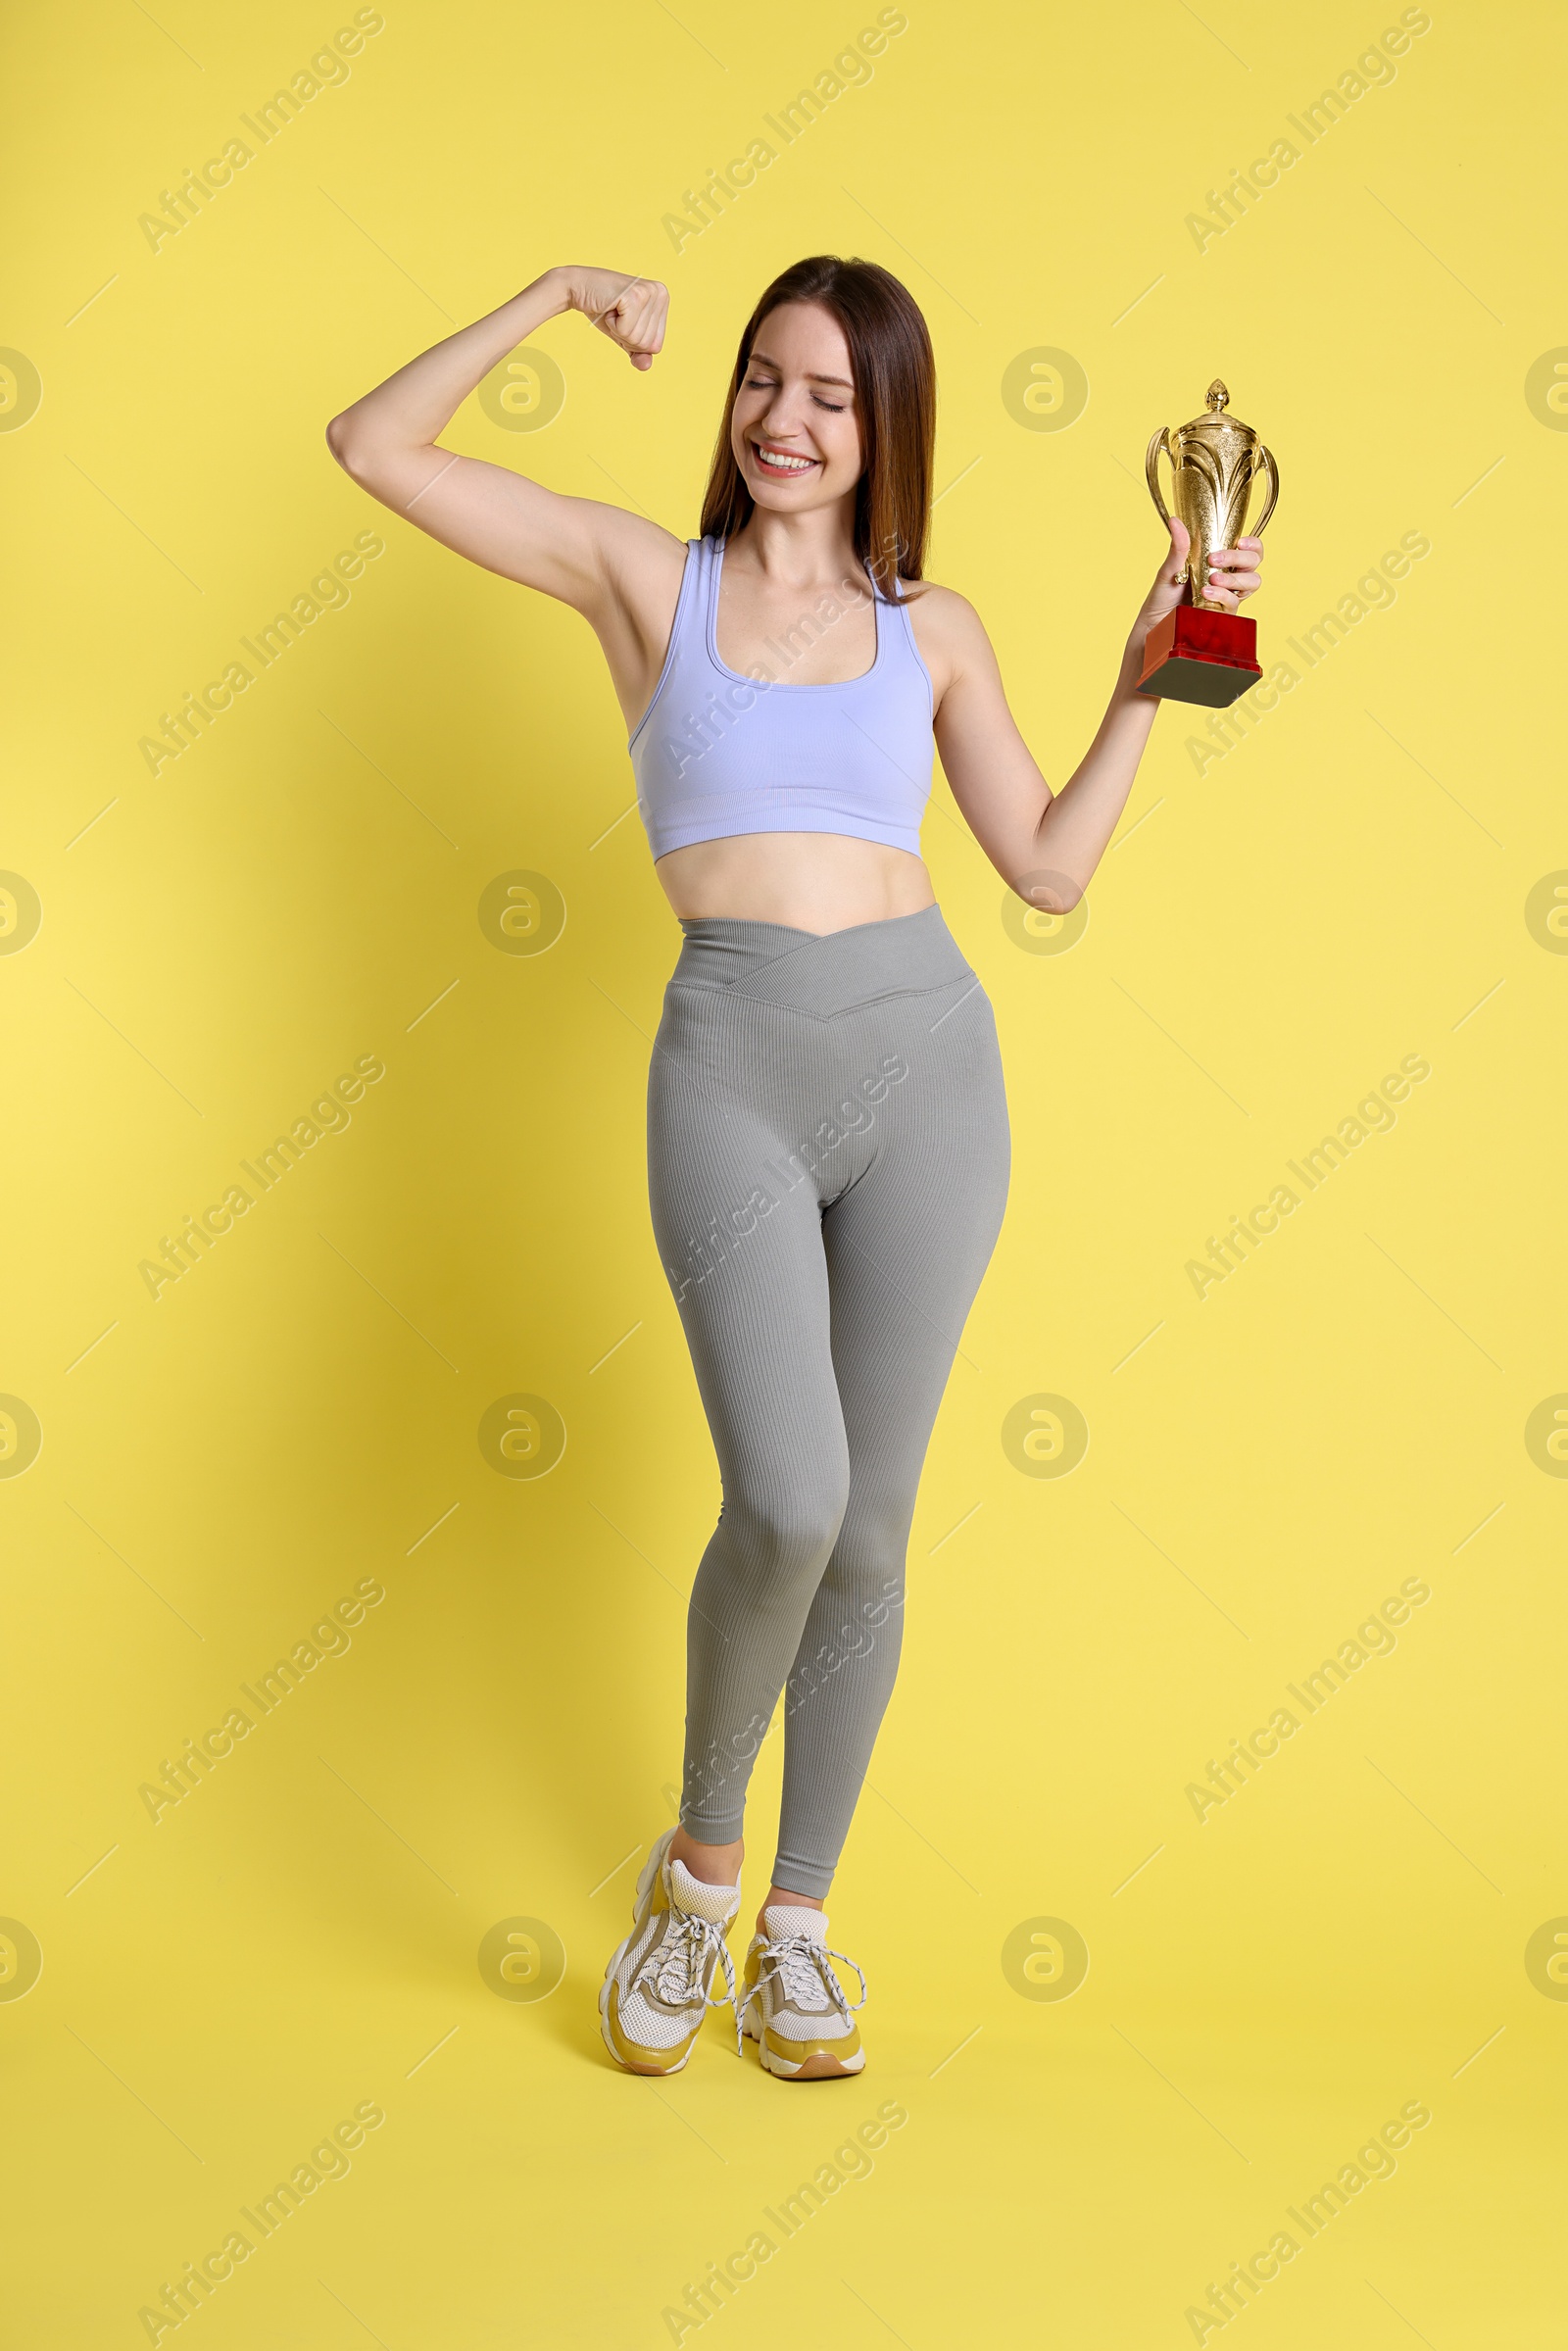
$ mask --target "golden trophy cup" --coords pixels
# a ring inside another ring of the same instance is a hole
[[[1267,500],[1250,535],[1259,538],[1277,503],[1279,482],[1275,459],[1253,429],[1226,413],[1230,393],[1219,378],[1208,387],[1206,413],[1177,429],[1161,428],[1149,442],[1145,473],[1156,511],[1168,526],[1172,511],[1189,531],[1186,598],[1148,632],[1139,692],[1219,709],[1232,703],[1263,674],[1255,657],[1255,622],[1208,600],[1207,577],[1212,556],[1247,534],[1246,517],[1253,483],[1262,475],[1268,482]],[[1162,451],[1172,465],[1171,508],[1161,494],[1158,461]]]

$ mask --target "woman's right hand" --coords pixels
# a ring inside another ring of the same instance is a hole
[[[662,283],[608,269],[568,266],[562,269],[569,309],[580,312],[630,357],[633,367],[646,371],[662,345],[669,292]]]

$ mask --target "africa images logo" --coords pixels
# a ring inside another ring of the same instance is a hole
[[[161,1259],[142,1259],[137,1268],[155,1302],[165,1288],[180,1280],[269,1192],[274,1189],[311,1149],[327,1135],[346,1132],[353,1120],[349,1106],[365,1098],[367,1086],[376,1084],[386,1075],[385,1064],[374,1054],[364,1054],[310,1105],[310,1112],[297,1118],[287,1133],[278,1135],[270,1146],[257,1153],[258,1165],[242,1158],[238,1163],[255,1190],[237,1182],[230,1185],[221,1199],[195,1216],[184,1215],[179,1233],[160,1237]]]

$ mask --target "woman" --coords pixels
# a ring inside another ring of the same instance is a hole
[[[935,367],[922,314],[901,283],[875,265],[818,256],[776,278],[745,328],[696,540],[687,544],[638,513],[554,493],[501,466],[443,451],[437,436],[486,374],[553,316],[579,311],[646,371],[662,346],[668,295],[662,284],[596,268],[554,268],[491,315],[435,346],[331,421],[328,445],[357,482],[453,550],[577,609],[598,634],[623,712],[655,866],[685,934],[651,1062],[649,1187],[656,1234],[680,1312],[721,1470],[723,1503],[691,1595],[684,1785],[679,1823],[653,1845],[600,1997],[603,2036],[621,2066],[658,2077],[685,2066],[708,2006],[737,1999],[726,1935],[739,1910],[743,1803],[751,1765],[783,1692],[786,1747],[780,1842],[735,2014],[778,2079],[843,2078],[865,2064],[853,2010],[831,1962],[823,1906],[892,1685],[900,1646],[905,1552],[922,1462],[958,1336],[998,1236],[1009,1173],[1008,1118],[991,1006],[938,910],[918,844],[935,741],[957,805],[1001,875],[1034,905],[1066,911],[1087,887],[1121,814],[1156,707],[1134,690],[1147,629],[1182,599],[1188,537],[1181,524],[1129,634],[1104,718],[1070,782],[1054,797],[1012,720],[986,631],[962,596],[923,581],[935,426]],[[1214,556],[1209,599],[1232,611],[1258,586],[1258,541]]]

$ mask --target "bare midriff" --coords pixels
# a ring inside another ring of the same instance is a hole
[[[922,858],[908,852],[847,836],[807,833],[756,833],[711,840],[669,852],[654,867],[677,917],[718,917],[770,923],[822,934],[918,912],[936,902]]]

